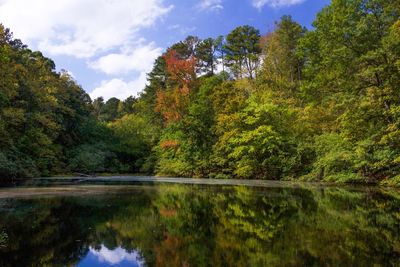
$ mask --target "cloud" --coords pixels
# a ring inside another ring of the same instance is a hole
[[[135,251],[134,251],[130,253],[126,251],[126,250],[119,247],[113,250],[110,250],[103,245],[102,245],[99,251],[92,248],[89,249],[89,252],[97,258],[98,262],[102,263],[106,263],[111,265],[115,265],[119,264],[124,261],[127,261],[131,263],[135,264],[135,266],[144,266],[144,264],[140,259],[139,253]]]
[[[92,69],[98,70],[108,75],[119,76],[119,77],[110,80],[103,80],[100,85],[93,90],[90,94],[93,100],[94,99],[101,96],[106,100],[112,97],[116,97],[120,99],[125,99],[130,96],[137,96],[145,87],[147,80],[147,73],[151,71],[155,59],[162,54],[162,48],[157,47],[153,42],[145,45],[141,45],[131,48],[125,48],[119,53],[111,53],[87,64]],[[120,77],[128,74],[134,77],[133,72],[135,72],[137,77],[132,80],[126,81]]]
[[[53,55],[69,55],[80,58],[88,58],[97,54],[129,43],[138,38],[137,34],[141,29],[151,26],[161,17],[169,12],[173,8],[163,4],[163,0],[60,0],[37,0],[33,1],[19,0],[1,0],[0,5],[0,17],[5,26],[11,28],[17,38],[21,38],[23,42],[40,49]]]
[[[217,11],[223,9],[222,0],[201,0],[201,1],[197,6],[201,11],[206,10]]]
[[[265,5],[269,6],[273,8],[285,7],[294,5],[299,4],[305,1],[306,0],[252,0],[252,5],[258,9],[260,9],[264,7]]]
[[[163,49],[159,47],[156,47],[153,42],[146,45],[139,46],[132,48],[125,49],[120,53],[112,53],[105,56],[101,57],[95,61],[89,63],[89,67],[93,69],[101,71],[109,75],[124,75],[129,73],[133,71],[138,72],[147,72],[151,71],[154,61],[157,57],[161,55]]]
[[[106,100],[111,99],[109,98],[115,97],[122,100],[130,96],[136,96],[142,91],[145,86],[147,81],[146,78],[147,75],[146,72],[141,72],[139,76],[135,79],[130,81],[124,81],[123,79],[117,78],[109,80],[105,80],[101,82],[100,86],[96,87],[90,94],[91,98],[94,99],[101,96]]]
[[[155,60],[163,50],[154,43],[146,43],[141,36],[141,30],[152,26],[169,12],[174,6],[165,4],[165,0],[60,0],[37,0],[33,1],[21,0],[0,0],[0,17],[5,26],[10,28],[14,33],[15,37],[21,39],[33,49],[38,49],[51,56],[65,55],[74,58],[73,62],[79,64],[82,60],[90,68],[115,77],[109,81],[104,76],[102,82],[89,94],[93,97],[102,96],[107,99],[115,96],[122,99],[131,95],[135,95],[144,88],[146,81],[146,73],[150,71]],[[128,75],[132,77],[128,82],[122,78]]]

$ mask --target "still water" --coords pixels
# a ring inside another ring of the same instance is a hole
[[[142,266],[400,266],[400,192],[395,190],[368,188],[306,187],[284,187],[264,188],[237,186],[163,185],[142,185],[106,186],[66,186],[54,188],[36,188],[0,189],[0,266]]]

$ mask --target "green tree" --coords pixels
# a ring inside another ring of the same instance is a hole
[[[210,38],[200,41],[196,49],[196,56],[199,61],[199,71],[206,74],[210,75],[214,75],[215,72],[219,61],[219,57],[218,52],[220,51],[222,44],[222,37],[218,37],[217,39]]]
[[[235,77],[239,78],[248,77],[251,79],[255,78],[258,67],[259,66],[261,49],[260,46],[260,34],[258,30],[251,26],[246,25],[238,27],[228,34],[226,38],[226,43],[224,47],[226,54],[225,60],[235,76]]]
[[[280,21],[276,23],[276,28],[273,32],[266,35],[262,40],[263,48],[263,66],[260,72],[257,82],[261,88],[271,91],[275,94],[277,99],[281,98],[281,101],[292,101],[299,97],[297,95],[302,79],[302,71],[304,63],[304,59],[297,54],[299,41],[303,37],[306,30],[297,23],[293,21],[290,16],[283,16]]]

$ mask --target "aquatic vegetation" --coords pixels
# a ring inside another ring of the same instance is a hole
[[[3,232],[0,232],[0,248],[3,247],[5,247],[7,243],[8,237],[7,233],[5,231],[1,231]]]

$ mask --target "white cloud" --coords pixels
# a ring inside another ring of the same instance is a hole
[[[153,25],[156,20],[171,10],[172,6],[165,6],[162,0],[60,0],[37,0],[33,1],[21,0],[1,0],[0,5],[0,17],[5,26],[11,28],[17,38],[21,38],[23,42],[40,49],[53,55],[71,55],[79,58],[92,57],[97,53],[107,51],[123,44],[131,43],[137,36],[139,30]]]
[[[266,4],[267,5],[271,7],[276,8],[294,5],[299,4],[305,1],[306,0],[252,0],[252,2],[253,6],[259,9],[263,8]]]
[[[106,263],[111,265],[115,265],[119,264],[124,261],[126,261],[137,264],[137,266],[144,266],[144,262],[140,261],[140,256],[138,252],[134,251],[130,253],[120,247],[117,248],[113,250],[110,250],[103,245],[102,245],[99,251],[92,248],[89,249],[90,253],[94,255],[100,263]]]
[[[127,74],[132,71],[141,72],[147,72],[151,71],[154,61],[162,52],[162,48],[156,47],[154,43],[149,43],[149,44],[126,49],[120,53],[115,53],[109,54],[100,58],[93,62],[89,62],[89,67],[94,69],[99,70],[109,75],[118,75]]]
[[[206,10],[217,11],[223,9],[222,0],[201,0],[201,2],[196,6],[201,10]]]
[[[64,55],[74,58],[74,63],[86,62],[88,67],[102,72],[109,75],[113,75],[116,79],[108,80],[102,76],[102,83],[89,94],[93,97],[102,96],[107,99],[115,96],[122,99],[131,95],[135,95],[143,89],[146,83],[146,73],[150,71],[155,60],[163,50],[154,43],[146,43],[140,34],[141,30],[151,26],[171,10],[174,6],[165,4],[165,0],[50,0],[0,0],[0,13],[1,23],[8,27],[14,32],[14,36],[21,39],[33,49],[39,49],[51,56]],[[134,77],[129,82],[122,79],[128,75]]]
[[[135,79],[131,81],[125,81],[122,79],[117,78],[109,80],[105,80],[101,82],[101,84],[90,93],[91,98],[94,99],[101,96],[106,100],[111,99],[109,98],[115,97],[122,100],[130,96],[137,96],[139,92],[143,90],[146,84],[146,76],[147,76],[146,72],[141,72],[139,76]]]

